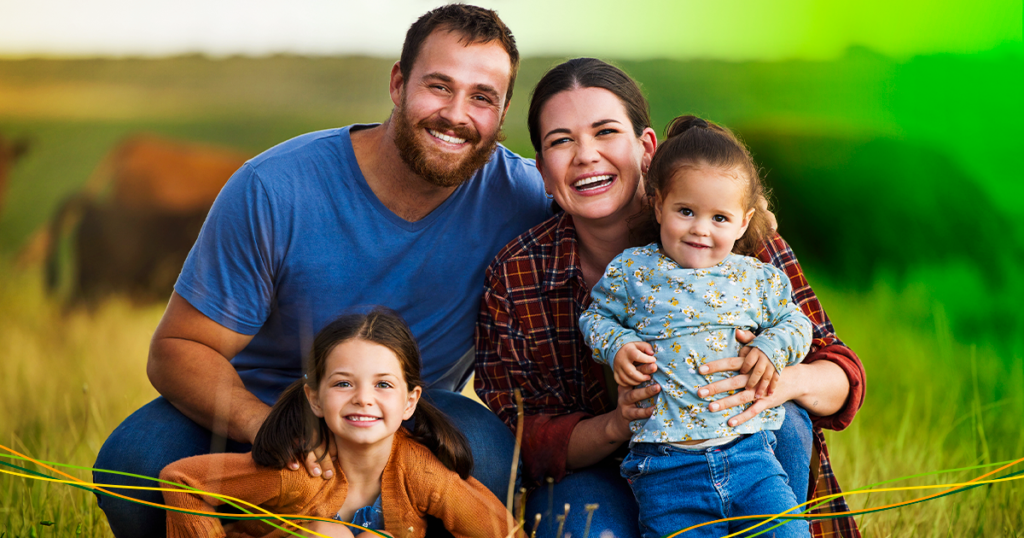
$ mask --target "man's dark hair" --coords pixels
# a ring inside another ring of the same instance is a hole
[[[422,16],[409,28],[404,42],[399,64],[400,70],[404,80],[408,81],[412,67],[427,37],[437,30],[449,31],[460,35],[460,41],[466,45],[489,43],[496,40],[509,55],[511,65],[509,86],[505,97],[506,105],[510,101],[519,65],[519,55],[513,35],[506,25],[500,19],[495,11],[475,6],[460,4],[449,4],[430,11]]]

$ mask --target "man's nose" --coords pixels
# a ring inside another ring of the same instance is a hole
[[[454,125],[463,125],[469,123],[469,118],[468,109],[469,105],[466,100],[457,95],[448,102],[439,112],[439,116]]]

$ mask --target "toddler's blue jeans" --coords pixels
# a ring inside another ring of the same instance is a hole
[[[668,444],[639,443],[633,446],[621,465],[621,473],[628,481],[639,506],[641,534],[643,538],[660,538],[686,528],[715,520],[739,516],[780,514],[796,506],[797,501],[786,474],[774,453],[775,437],[769,430],[742,436],[726,445],[698,450],[688,450]],[[741,520],[706,525],[687,533],[687,536],[723,536],[757,525],[765,520]],[[763,535],[788,538],[809,537],[809,526],[805,520],[788,520],[784,525]],[[784,521],[776,520],[757,528],[761,531]]]

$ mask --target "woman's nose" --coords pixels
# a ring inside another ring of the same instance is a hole
[[[581,164],[594,162],[598,160],[600,156],[597,148],[597,144],[592,141],[585,139],[577,141],[577,148],[575,156],[577,163]]]

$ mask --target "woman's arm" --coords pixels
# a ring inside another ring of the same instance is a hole
[[[631,437],[629,421],[647,419],[652,415],[656,407],[652,406],[641,408],[634,405],[640,401],[652,397],[660,391],[660,385],[654,384],[648,386],[632,389],[618,387],[618,405],[614,411],[579,421],[572,431],[567,451],[566,466],[569,469],[583,468],[598,463],[610,455]],[[645,364],[637,367],[642,373],[650,375],[656,370],[656,364]]]

